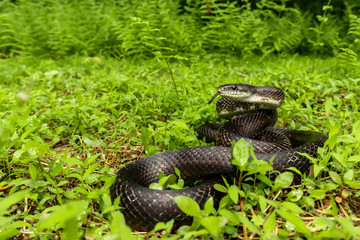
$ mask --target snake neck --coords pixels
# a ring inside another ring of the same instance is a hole
[[[261,104],[251,103],[247,103],[241,102],[227,98],[222,98],[216,102],[216,110],[219,117],[226,119],[230,119],[236,116],[249,113],[253,113],[262,110],[275,110],[274,107],[266,104],[260,103]]]

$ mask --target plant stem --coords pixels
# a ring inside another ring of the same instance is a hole
[[[326,16],[328,8],[327,7],[324,11],[322,18],[322,20],[320,24],[319,31],[318,33],[317,31],[317,44],[318,44],[320,40],[320,36],[321,32],[324,22],[324,20]],[[314,55],[314,59],[316,59],[318,47],[318,45],[316,45],[315,48]],[[331,0],[329,0],[326,6],[330,6],[331,2]],[[314,62],[313,60],[313,72],[314,70],[315,60]]]
[[[178,93],[177,87],[173,74],[172,70],[168,61],[167,58],[164,58],[165,62],[166,62],[171,74],[171,76],[174,86],[179,103],[180,101],[180,99]]]

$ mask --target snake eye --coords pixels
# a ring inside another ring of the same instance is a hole
[[[234,84],[232,87],[233,90],[236,90],[237,88]]]

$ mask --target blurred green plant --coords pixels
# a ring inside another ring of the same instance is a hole
[[[16,55],[25,55],[61,58],[68,55],[77,54],[89,56],[101,55],[122,58],[135,55],[141,57],[151,57],[153,52],[157,52],[160,59],[166,61],[164,50],[176,49],[178,54],[171,54],[172,58],[198,58],[209,52],[215,52],[233,55],[241,55],[246,57],[256,54],[266,55],[273,52],[290,54],[295,52],[336,55],[340,47],[351,45],[352,50],[359,54],[359,42],[355,39],[358,32],[358,3],[349,0],[344,4],[328,2],[324,7],[320,1],[310,4],[315,9],[306,9],[302,3],[297,6],[291,1],[260,0],[255,3],[248,0],[230,1],[208,0],[194,0],[184,1],[180,0],[135,2],[130,0],[113,0],[102,2],[93,0],[84,2],[47,0],[47,1],[24,0],[14,1],[6,0],[0,2],[0,56],[7,58]],[[159,45],[152,42],[166,39],[166,45]],[[162,39],[158,38],[147,39],[155,36],[160,29]],[[322,10],[324,14],[315,14]],[[155,47],[160,51],[153,51]]]

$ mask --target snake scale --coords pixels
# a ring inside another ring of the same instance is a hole
[[[234,176],[236,168],[232,165],[231,141],[244,138],[248,143],[252,143],[257,159],[268,161],[275,156],[272,165],[275,171],[283,172],[289,167],[295,167],[303,173],[309,170],[311,163],[307,158],[299,153],[306,153],[313,157],[317,157],[317,148],[322,147],[327,137],[322,133],[307,131],[300,131],[274,128],[277,118],[276,108],[280,107],[284,99],[284,93],[281,89],[273,87],[260,87],[243,84],[229,84],[218,87],[217,92],[209,103],[210,103],[219,95],[223,97],[217,103],[218,116],[229,119],[225,124],[209,124],[198,129],[198,137],[209,142],[216,142],[216,146],[203,146],[173,150],[145,157],[134,162],[119,170],[116,179],[110,189],[110,195],[113,202],[120,195],[121,211],[124,215],[127,224],[134,230],[145,231],[151,230],[157,222],[165,222],[175,218],[175,227],[191,223],[191,218],[185,214],[178,208],[173,199],[176,195],[183,195],[191,197],[202,207],[208,198],[216,193],[213,188],[214,183],[219,182],[220,176]],[[200,184],[181,190],[152,190],[147,187],[152,183],[158,181],[158,173],[162,172],[166,175],[175,174],[174,167],[180,170],[182,178],[186,181],[190,181],[200,178],[205,178]]]

